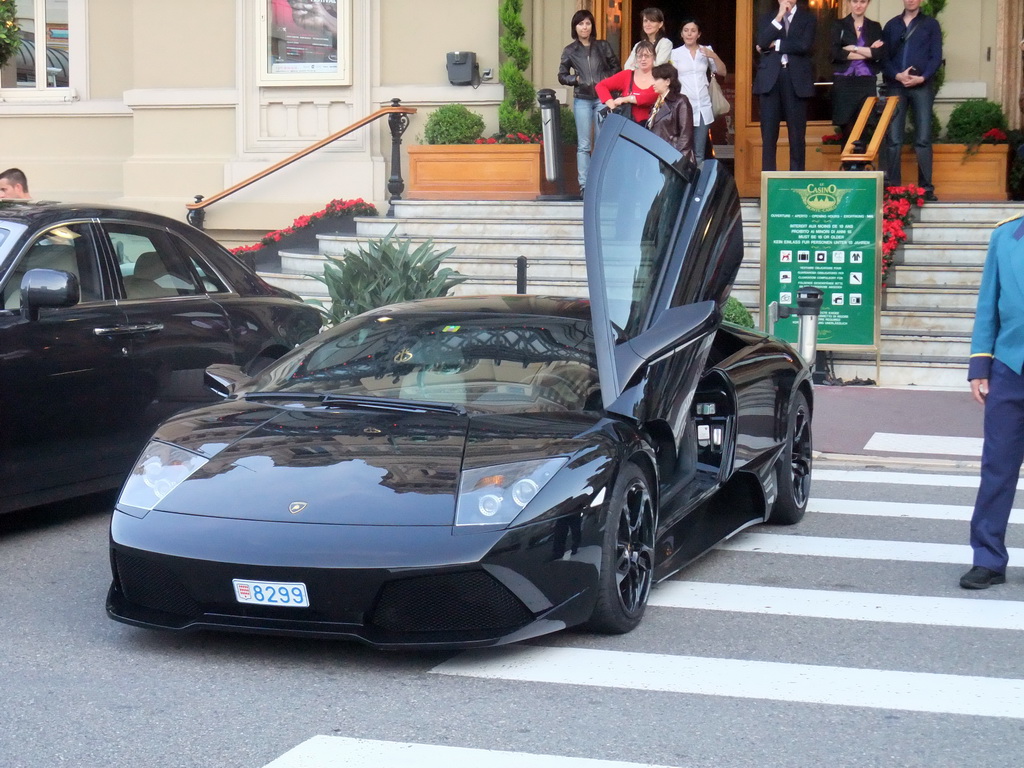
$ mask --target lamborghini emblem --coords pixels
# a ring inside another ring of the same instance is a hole
[[[299,513],[304,510],[307,506],[306,502],[297,501],[289,504],[288,511],[294,515]]]

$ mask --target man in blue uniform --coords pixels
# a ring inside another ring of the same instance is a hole
[[[984,438],[980,485],[972,518],[970,539],[974,566],[960,579],[960,586],[969,589],[984,589],[1004,582],[1008,559],[1005,538],[1009,517],[1024,456],[1024,264],[1024,219],[1017,218],[998,225],[992,234],[983,272],[972,338],[968,377],[975,400],[984,405]]]

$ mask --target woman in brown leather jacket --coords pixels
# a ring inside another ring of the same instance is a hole
[[[655,67],[652,72],[654,79],[654,90],[658,95],[658,99],[647,122],[647,127],[654,133],[671,144],[686,158],[695,163],[693,113],[689,100],[681,92],[681,87],[675,67],[671,64],[663,64]]]
[[[599,112],[604,106],[598,99],[595,90],[596,83],[620,71],[619,61],[611,46],[607,41],[594,38],[595,23],[592,13],[586,10],[579,10],[573,16],[571,22],[571,35],[574,41],[563,49],[558,74],[559,84],[574,87],[573,109],[577,132],[577,164],[579,185],[582,191],[586,183],[592,145],[591,134],[595,143],[601,120]]]

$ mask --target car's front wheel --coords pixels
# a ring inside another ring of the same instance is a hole
[[[587,626],[594,631],[612,634],[620,634],[632,631],[640,622],[645,610],[654,575],[655,509],[647,475],[635,464],[629,463],[624,466],[616,482],[609,507],[604,536],[601,567],[597,601]]]
[[[777,465],[777,497],[767,522],[772,524],[788,525],[798,523],[805,514],[810,492],[812,461],[811,413],[805,395],[799,392],[794,396],[788,417],[786,443]]]

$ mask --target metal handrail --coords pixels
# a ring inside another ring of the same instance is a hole
[[[404,187],[404,182],[401,176],[401,158],[400,153],[401,137],[409,125],[408,116],[417,112],[417,108],[401,106],[400,99],[392,99],[390,106],[382,108],[358,121],[284,159],[264,170],[208,198],[199,195],[195,195],[195,202],[186,205],[188,222],[200,230],[204,227],[205,208],[291,164],[382,117],[387,116],[392,137],[392,173],[388,181],[388,190],[391,194],[392,211],[394,200],[400,200]]]
[[[866,99],[861,109],[852,131],[842,151],[840,159],[840,167],[844,169],[857,170],[862,170],[868,165],[875,166],[880,147],[899,102],[899,96],[886,96],[886,103],[874,131],[870,143],[864,152],[855,152],[855,145],[859,142],[878,101],[877,97],[871,96]]]

